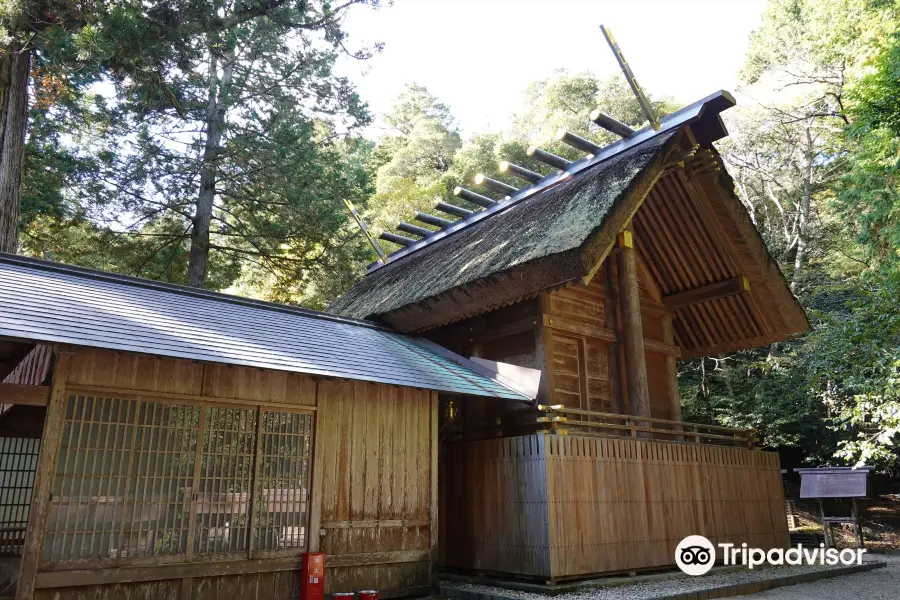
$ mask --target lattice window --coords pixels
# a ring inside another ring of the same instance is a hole
[[[0,555],[21,555],[29,512],[40,441],[40,439],[0,437]]]
[[[246,551],[249,531],[250,495],[256,432],[256,410],[211,407],[206,410],[206,423],[198,489],[195,499],[196,525],[193,551],[198,553]]]
[[[305,550],[312,427],[312,415],[264,411],[254,408],[202,406],[70,395],[64,424],[43,560],[55,564],[75,564],[98,560],[126,564],[190,561],[197,554],[249,555],[252,506],[256,506],[255,548],[271,552]]]
[[[261,438],[261,459],[259,479],[261,492],[258,506],[257,547],[261,550],[279,550],[305,547],[307,542],[308,486],[310,465],[312,430],[312,417],[308,414],[283,413],[265,411],[262,418]]]
[[[120,559],[185,553],[198,432],[200,407],[107,398],[72,396],[69,400],[52,500],[44,557],[48,562],[66,562],[95,559]]]

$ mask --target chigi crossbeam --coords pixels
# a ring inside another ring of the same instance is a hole
[[[482,174],[476,175],[474,182],[485,194],[460,187],[455,188],[454,195],[477,207],[472,209],[438,201],[434,205],[436,209],[458,219],[456,221],[418,212],[416,220],[438,228],[434,230],[400,222],[396,230],[414,237],[385,232],[378,237],[402,247],[385,258],[376,242],[369,236],[370,241],[379,253],[380,260],[369,267],[369,273],[446,237],[480,220],[502,212],[521,200],[535,195],[574,175],[648,140],[656,135],[705,118],[701,127],[707,134],[698,133],[697,137],[711,143],[726,134],[717,113],[735,104],[734,100],[727,92],[721,91],[660,120],[624,57],[618,44],[609,29],[601,25],[601,30],[650,126],[638,131],[597,109],[590,113],[589,119],[598,126],[623,139],[603,147],[591,140],[564,129],[557,131],[556,140],[586,154],[581,159],[572,161],[535,146],[528,147],[527,155],[557,171],[547,175],[504,161],[499,164],[499,171],[525,181],[526,185],[520,188]],[[356,219],[366,234],[365,224]]]
[[[369,266],[370,273],[451,235],[471,224],[504,212],[519,202],[549,189],[570,177],[576,177],[597,165],[667,132],[686,126],[690,126],[697,140],[703,144],[708,144],[727,136],[727,131],[718,114],[736,104],[735,100],[729,92],[721,90],[659,120],[659,129],[648,126],[601,148],[583,158],[566,164],[559,163],[564,168],[544,176],[506,162],[502,171],[514,174],[532,182],[506,198],[494,199],[463,188],[458,188],[457,196],[485,207],[481,210],[474,211],[441,202],[436,202],[436,209],[460,218],[445,225],[439,225],[440,220],[448,223],[448,219],[433,218],[424,222],[441,227],[415,240],[404,238],[404,247],[388,255],[383,263],[375,263]],[[508,193],[515,189],[510,186],[501,188],[496,182],[482,175],[477,183],[489,186],[487,191]],[[538,153],[552,155],[536,148],[534,156],[539,158]],[[568,134],[571,142],[575,136]],[[620,128],[620,133],[627,133]],[[588,147],[582,143],[583,149]],[[429,215],[423,215],[427,220]]]

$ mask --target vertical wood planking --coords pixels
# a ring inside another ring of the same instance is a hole
[[[546,445],[555,438],[536,433],[532,435],[444,445],[440,484],[446,503],[440,509],[445,512],[445,528],[441,533],[444,548],[443,565],[503,572],[546,576],[550,575],[551,518],[548,513],[555,508],[548,502],[548,492],[556,483],[548,474]]]
[[[369,588],[385,590],[429,585],[437,552],[436,539],[437,398],[433,392],[371,383],[324,380],[319,383],[319,401],[316,452],[321,458],[321,491],[320,526],[325,532],[318,549],[332,556],[361,555],[377,552],[422,551],[422,558],[414,561],[361,566],[329,567],[326,560],[327,592]]]
[[[669,566],[674,562],[674,546],[687,535],[702,534],[716,543],[726,541],[764,548],[785,547],[787,539],[777,454],[742,449],[636,439],[537,435],[447,445],[441,484],[446,498],[447,526],[443,532],[443,564],[447,566],[554,578]]]

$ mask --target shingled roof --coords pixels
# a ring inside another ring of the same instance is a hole
[[[377,324],[261,301],[0,253],[0,337],[135,352],[178,358],[255,367],[436,390],[449,393],[527,401],[532,398],[483,367],[421,338],[400,334]]]

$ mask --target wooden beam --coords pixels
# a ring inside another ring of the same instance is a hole
[[[35,588],[35,580],[43,552],[45,533],[49,517],[51,495],[58,465],[58,458],[67,408],[66,387],[72,356],[70,352],[62,351],[57,353],[52,379],[52,388],[42,434],[41,447],[35,472],[31,506],[27,524],[20,573],[15,600],[32,600]]]
[[[640,292],[638,284],[635,251],[632,244],[631,223],[629,223],[620,235],[619,242],[622,251],[617,254],[617,261],[623,338],[624,360],[627,377],[626,386],[629,402],[630,414],[634,416],[650,416],[649,386],[647,373],[640,301]]]
[[[663,297],[662,301],[665,306],[672,310],[699,303],[732,296],[748,292],[750,288],[749,278],[742,275],[731,279],[710,284],[682,292],[680,292]]]
[[[423,527],[428,527],[431,523],[430,519],[389,519],[387,520],[368,520],[364,521],[354,520],[345,520],[321,522],[321,528],[326,529],[361,529],[372,528],[376,529],[383,528],[400,528]]]
[[[258,541],[257,536],[259,508],[261,489],[260,482],[261,460],[263,450],[262,445],[264,412],[261,405],[256,408],[256,422],[254,446],[254,457],[251,475],[251,501],[249,523],[248,558],[252,559],[255,558],[254,554]],[[310,536],[307,532],[307,540]]]
[[[554,330],[577,335],[614,344],[619,343],[619,337],[614,330],[573,320],[553,314],[546,314],[542,316],[543,326]],[[643,344],[646,352],[680,357],[681,351],[678,346],[649,338],[643,338]]]
[[[287,412],[315,412],[318,407],[309,405],[291,404],[265,402],[261,403],[257,401],[213,396],[137,390],[132,389],[106,386],[80,385],[71,385],[68,389],[74,393],[112,397],[120,399],[134,400],[141,402],[185,403],[206,406],[240,407],[254,409],[261,404],[268,410],[281,410]]]
[[[681,357],[681,349],[673,343],[662,342],[648,338],[644,338],[644,347],[646,352],[649,353],[658,354],[675,359]],[[672,319],[667,315],[663,315],[663,319],[667,318]]]
[[[542,317],[542,323],[544,327],[564,332],[588,337],[612,343],[618,342],[618,336],[613,330],[598,326],[576,321],[563,317],[551,314],[544,314]]]
[[[51,393],[51,386],[45,386],[32,385],[8,383],[0,383],[0,404],[24,405],[33,406],[48,406]]]
[[[106,585],[119,583],[181,579],[185,577],[212,577],[299,569],[301,556],[282,558],[265,558],[253,560],[166,564],[161,565],[120,567],[100,569],[90,569],[41,572],[37,574],[37,588],[53,588],[94,585]],[[377,565],[428,561],[430,550],[410,550],[338,555],[328,555],[326,568]]]
[[[652,300],[658,303],[662,301],[662,293],[649,268],[649,267],[639,253],[636,253],[636,261],[639,273],[646,284],[647,290],[649,295]]]

